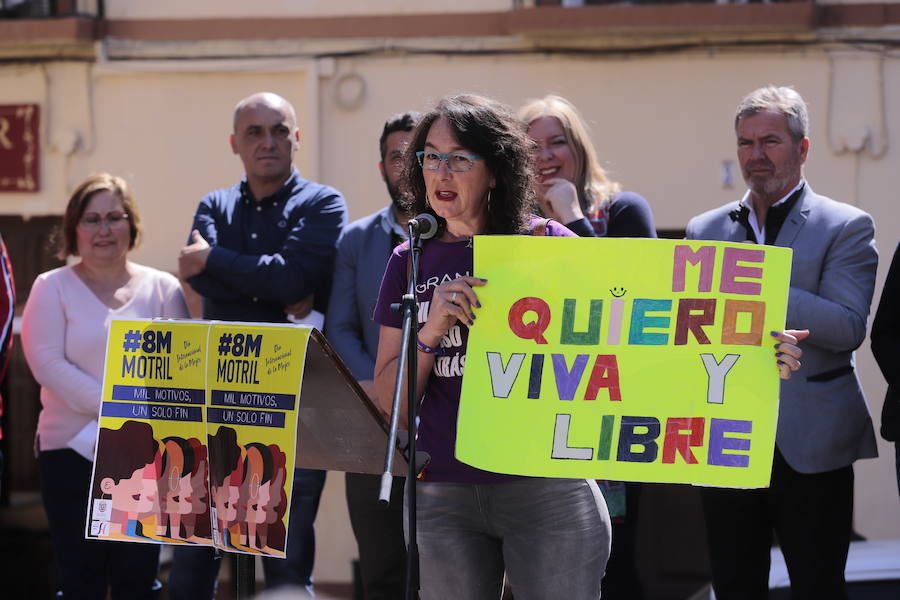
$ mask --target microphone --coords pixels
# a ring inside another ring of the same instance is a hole
[[[418,215],[409,221],[408,224],[412,229],[414,234],[417,234],[420,239],[423,240],[431,239],[437,233],[438,223],[436,219],[433,215],[427,213],[423,213]]]
[[[421,242],[425,240],[433,238],[436,234],[438,229],[438,224],[437,220],[433,215],[426,213],[422,213],[409,220],[407,226],[408,230],[411,235],[410,244],[410,251],[417,255],[421,253],[422,246]],[[399,312],[402,306],[401,303],[392,303],[390,306],[391,310]],[[410,268],[408,265],[407,272],[407,277],[410,277]],[[404,301],[408,297],[404,294]]]

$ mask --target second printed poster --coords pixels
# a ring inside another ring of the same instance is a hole
[[[210,480],[213,535],[217,545],[227,550],[284,557],[286,553],[286,529],[289,517],[289,501],[293,479],[299,397],[309,328],[253,324],[221,323],[210,326],[207,378],[210,405],[207,412],[211,474]]]

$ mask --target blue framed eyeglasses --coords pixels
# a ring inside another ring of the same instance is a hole
[[[463,153],[451,153],[445,154],[432,151],[418,151],[416,154],[420,166],[425,170],[435,170],[439,169],[441,161],[446,161],[449,170],[455,172],[466,172],[471,170],[474,166],[476,160],[482,160],[481,156]]]

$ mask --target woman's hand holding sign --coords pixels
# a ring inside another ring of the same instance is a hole
[[[471,326],[475,318],[473,308],[481,306],[473,287],[485,286],[487,279],[467,276],[443,283],[435,288],[429,307],[427,319],[418,333],[418,346],[419,350],[418,363],[417,386],[420,393],[424,392],[442,339],[457,322]],[[378,361],[376,361],[376,386],[382,386],[378,398],[384,411],[390,414],[394,376],[402,338],[401,329],[383,326],[380,330]],[[401,425],[406,426],[406,404],[402,403]]]
[[[441,339],[457,321],[469,326],[473,325],[475,317],[473,307],[481,307],[473,286],[484,286],[488,280],[467,276],[443,283],[436,288],[430,305],[428,317],[426,322],[419,332],[419,341],[428,347],[437,347]]]

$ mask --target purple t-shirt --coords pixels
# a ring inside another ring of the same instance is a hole
[[[417,449],[430,453],[431,461],[426,469],[424,478],[428,481],[471,483],[496,483],[515,479],[519,477],[485,471],[466,465],[455,458],[457,418],[469,328],[458,321],[441,340],[441,355],[437,356],[418,412],[419,420]],[[441,283],[461,277],[473,275],[473,252],[468,241],[446,242],[433,239],[425,242],[421,258],[417,291],[420,308],[418,318],[421,327],[426,320],[434,290]],[[408,241],[394,249],[386,268],[374,314],[374,320],[383,326],[402,328],[402,313],[391,311],[390,304],[400,302],[407,286],[407,265]],[[574,233],[555,221],[549,221],[545,235],[552,236],[575,237]]]

